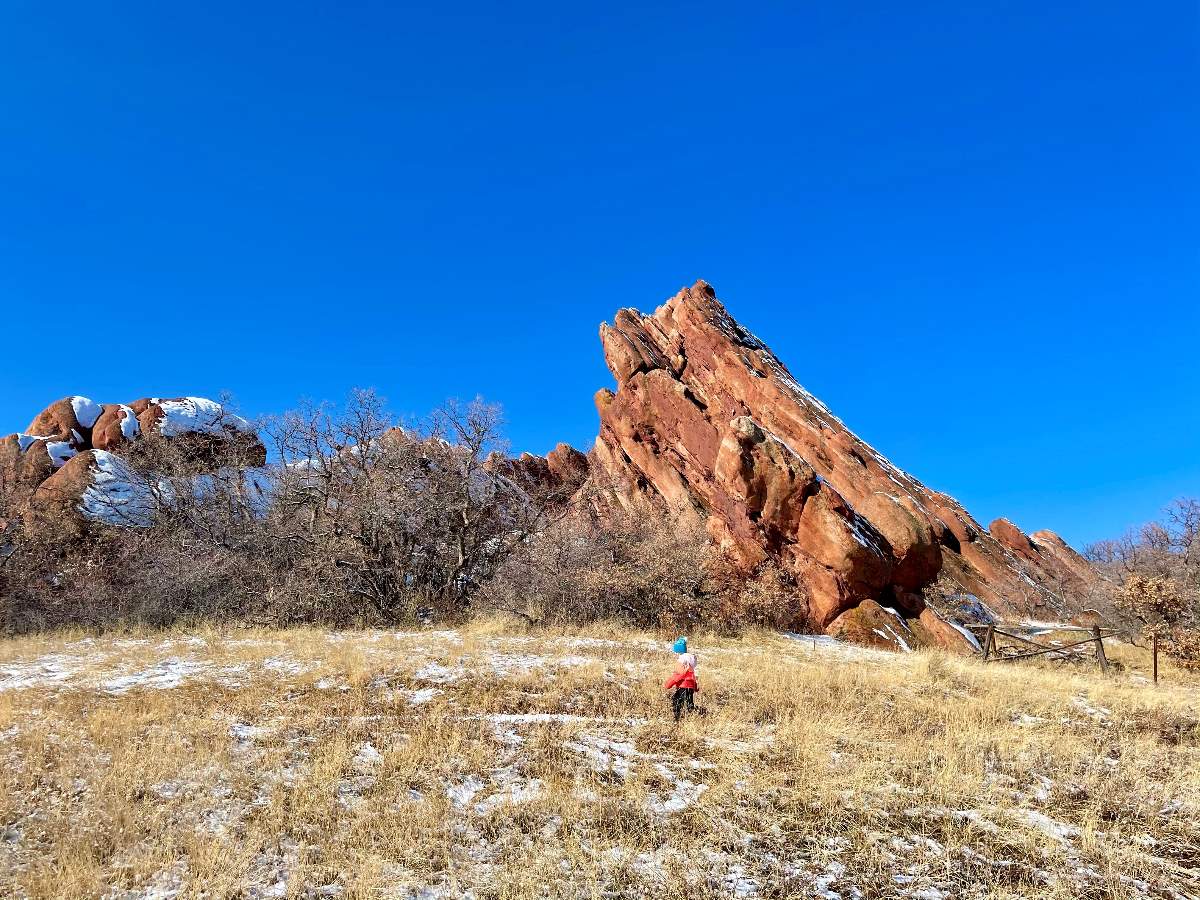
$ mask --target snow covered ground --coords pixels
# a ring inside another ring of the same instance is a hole
[[[1198,739],[1194,683],[1155,691],[1133,678],[994,668],[938,655],[892,654],[799,634],[714,640],[697,645],[703,714],[675,726],[659,685],[674,661],[661,638],[609,631],[572,635],[505,630],[493,624],[456,629],[358,632],[262,631],[120,638],[36,638],[0,644],[0,897],[76,896],[157,900],[179,897],[388,897],[409,900],[508,897],[910,897],[1200,897]]]

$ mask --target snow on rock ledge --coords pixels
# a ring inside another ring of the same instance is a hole
[[[208,399],[199,397],[185,397],[174,399],[151,398],[147,411],[141,415],[157,426],[160,433],[167,437],[178,437],[189,434],[223,435],[229,432],[254,433],[254,427],[245,419],[231,413],[220,404]],[[149,423],[142,421],[143,426]]]

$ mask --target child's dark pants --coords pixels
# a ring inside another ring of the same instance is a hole
[[[694,695],[694,689],[686,688],[677,688],[672,698],[672,705],[675,722],[680,720],[686,704],[686,709],[690,712],[695,712]]]

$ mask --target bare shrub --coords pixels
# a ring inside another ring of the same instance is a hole
[[[528,541],[507,560],[481,594],[481,602],[492,608],[514,613],[534,622],[565,624],[619,618],[639,625],[683,629],[703,625],[719,630],[735,630],[746,625],[801,628],[807,627],[807,603],[802,588],[773,565],[751,574],[740,570],[714,550],[702,524],[691,517],[673,518],[643,503],[629,510],[610,509],[597,516],[586,498],[579,498],[574,513]]]
[[[1180,499],[1170,505],[1161,520],[1150,523],[1118,539],[1099,542],[1086,548],[1085,556],[1107,576],[1111,602],[1127,624],[1147,637],[1157,634],[1163,649],[1181,665],[1200,668],[1200,513],[1200,499]]]
[[[161,625],[198,618],[235,619],[263,624],[392,622],[432,612],[460,615],[507,555],[561,512],[567,487],[537,477],[539,472],[513,465],[503,453],[500,409],[480,401],[446,404],[421,425],[400,429],[372,392],[357,392],[343,410],[310,405],[264,426],[273,451],[268,466],[256,440],[166,437],[150,431],[119,455],[101,455],[103,489],[89,490],[82,502],[89,514],[80,533],[67,538],[52,520],[37,529],[8,512],[10,491],[0,496],[0,517],[4,522],[0,615],[6,631],[24,631],[69,623],[96,626],[127,621]]]

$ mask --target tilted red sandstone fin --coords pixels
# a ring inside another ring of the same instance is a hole
[[[592,467],[623,488],[616,494],[651,493],[673,510],[702,517],[716,544],[747,571],[769,558],[789,569],[807,587],[810,617],[820,626],[864,639],[885,629],[852,624],[847,617],[871,620],[865,601],[900,613],[905,622],[917,621],[941,643],[960,641],[954,629],[937,627],[926,612],[921,590],[944,573],[1001,615],[1067,612],[1096,579],[1086,562],[1050,531],[1029,539],[1007,521],[984,530],[953,498],[925,487],[855,435],[798,382],[766,346],[730,316],[709,285],[702,281],[679,292],[650,316],[625,308],[599,330],[607,362],[618,388],[596,393],[601,429],[592,455]]]

